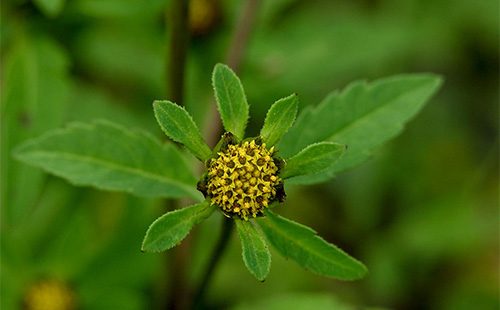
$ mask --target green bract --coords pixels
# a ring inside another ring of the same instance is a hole
[[[311,183],[327,179],[339,172],[360,163],[368,157],[373,149],[400,132],[406,122],[420,110],[440,84],[440,78],[427,74],[398,76],[368,84],[362,82],[354,83],[341,93],[335,92],[316,108],[304,109],[294,126],[299,101],[295,94],[279,100],[270,107],[259,136],[245,139],[244,135],[249,114],[249,107],[241,82],[229,67],[218,63],[214,69],[212,80],[218,109],[226,132],[213,151],[209,149],[193,120],[186,110],[169,101],[155,101],[153,105],[157,121],[167,136],[179,143],[205,164],[208,170],[196,185],[196,178],[176,147],[171,144],[161,144],[155,139],[141,131],[133,131],[102,121],[91,124],[73,124],[66,129],[54,131],[24,144],[17,149],[17,158],[81,185],[91,185],[102,189],[126,191],[138,195],[152,197],[190,197],[198,202],[194,205],[162,215],[149,227],[142,245],[142,251],[157,252],[172,248],[185,238],[193,226],[207,218],[218,208],[227,216],[235,220],[242,246],[243,261],[250,272],[262,282],[270,271],[271,257],[266,240],[284,256],[317,274],[344,280],[352,280],[362,278],[368,272],[364,265],[341,250],[318,236],[314,230],[274,214],[269,209],[284,201],[286,182]]]

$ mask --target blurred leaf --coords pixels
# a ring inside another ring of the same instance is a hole
[[[206,201],[201,203],[166,213],[153,222],[147,231],[142,246],[142,251],[151,252],[159,252],[167,250],[179,244],[187,235],[193,226],[205,219],[214,211],[214,207],[209,205]]]
[[[329,142],[321,142],[319,143],[311,144],[294,156],[286,160],[286,165],[281,175],[285,179],[295,177],[302,177],[307,178],[307,176],[322,172],[330,167],[338,161],[344,153],[346,148],[345,145]]]
[[[419,34],[420,29],[410,23],[411,17],[398,21],[393,15],[380,17],[376,8],[368,9],[363,2],[350,2],[346,5],[332,1],[303,2],[297,1],[287,6],[275,18],[258,28],[248,52],[248,63],[245,67],[245,75],[241,76],[247,89],[247,98],[255,105],[254,110],[269,97],[278,94],[286,94],[291,89],[301,95],[301,102],[306,104],[318,102],[324,94],[329,92],[336,86],[356,78],[378,76],[387,72],[401,72],[401,62],[408,61],[408,54],[420,46],[428,47],[436,45],[428,43],[428,36],[418,44],[411,40]],[[296,42],[301,42],[301,47],[297,49]],[[440,40],[436,44],[441,44]]]
[[[395,136],[403,129],[405,123],[419,111],[440,86],[441,78],[428,74],[415,74],[413,75],[404,75],[378,80],[370,84],[363,82],[356,82],[350,85],[341,93],[336,91],[331,94],[315,109],[308,109],[299,118],[295,125],[283,138],[279,146],[285,157],[294,154],[303,147],[312,143],[325,140],[338,142],[348,146],[348,151],[339,161],[326,172],[318,174],[312,178],[294,180],[295,183],[312,183],[325,180],[337,173],[357,165],[364,161],[370,156],[373,149]]]
[[[48,16],[53,17],[59,14],[63,8],[65,3],[65,0],[34,0],[35,4],[42,10],[44,14]]]
[[[268,111],[264,124],[261,130],[260,135],[269,147],[275,145],[294,123],[298,108],[298,99],[296,93],[275,102]]]
[[[331,277],[343,280],[354,280],[362,278],[367,272],[366,267],[361,263],[333,245],[328,243],[323,239],[317,235],[315,231],[310,228],[279,216],[267,210],[265,218],[259,220],[259,224],[262,228],[269,242],[284,256],[292,259],[305,268],[319,275]]]
[[[69,96],[68,61],[66,54],[56,43],[42,35],[35,37],[30,37],[22,33],[18,33],[12,47],[5,55],[2,71],[2,100],[0,118],[1,132],[1,194],[2,216],[2,224],[8,223],[15,226],[33,208],[40,192],[45,175],[39,170],[13,160],[11,156],[12,148],[27,139],[61,125],[66,110]]]
[[[101,195],[92,200],[85,201],[85,207],[93,206],[96,222],[101,221],[105,214],[111,214],[116,224],[111,227],[99,227],[102,228],[93,232],[93,238],[99,239],[99,250],[88,265],[76,276],[78,282],[85,286],[94,287],[100,287],[104,284],[108,286],[125,287],[141,287],[151,284],[152,277],[156,274],[159,265],[162,261],[162,257],[158,255],[145,255],[138,250],[141,246],[144,233],[151,223],[151,218],[156,215],[152,208],[158,205],[158,201],[144,199],[131,196],[112,195],[121,199],[108,201],[109,193],[103,193],[105,200]],[[112,213],[108,212],[111,208]]]
[[[99,121],[91,124],[74,123],[65,129],[61,129],[50,132],[36,139],[30,140],[16,149],[16,158],[64,178],[77,185],[90,185],[103,189],[110,190],[125,191],[136,195],[148,197],[183,197],[187,196],[200,200],[200,194],[194,187],[196,180],[186,163],[175,147],[170,144],[161,145],[158,141],[145,132],[139,131],[130,131],[122,127],[106,121]]]
[[[216,99],[218,108],[225,130],[232,133],[241,139],[243,138],[249,115],[249,108],[242,84],[236,75],[228,66],[221,64],[217,64],[214,69],[212,79]]]
[[[74,56],[80,64],[80,68],[95,82],[106,87],[112,86],[118,90],[122,96],[140,95],[141,101],[145,93],[149,98],[143,102],[151,102],[151,98],[157,98],[163,94],[166,82],[164,75],[165,61],[164,56],[166,52],[164,32],[157,26],[156,20],[150,19],[151,23],[143,24],[133,24],[129,22],[93,23],[84,28],[80,34],[74,38],[75,42]],[[141,3],[141,7],[147,6]]]
[[[156,119],[164,132],[169,138],[186,146],[196,157],[202,161],[206,160],[211,156],[211,151],[207,144],[204,141],[198,128],[189,114],[184,108],[169,101],[160,101],[156,100],[153,104]]]
[[[88,84],[78,80],[74,84],[71,90],[73,95],[67,117],[67,121],[90,122],[99,119],[104,119],[111,120],[124,126],[133,128],[138,127],[159,135],[161,134],[161,130],[156,123],[151,121],[151,111],[149,106],[138,106],[134,107],[131,99],[116,98],[110,90],[101,88],[97,85]]]
[[[330,294],[323,293],[297,293],[293,294],[288,294],[261,299],[260,298],[252,302],[243,303],[230,309],[237,310],[266,309],[267,310],[312,310],[310,309],[323,310],[329,309],[332,310],[353,310],[359,308],[341,302],[336,298]]]
[[[96,251],[96,245],[103,239],[94,240],[91,233],[95,228],[95,224],[87,207],[84,203],[75,202],[71,205],[64,204],[65,209],[71,209],[66,214],[62,213],[66,217],[59,228],[38,253],[34,253],[32,260],[37,262],[36,267],[37,273],[49,275],[53,277],[64,279],[71,279],[82,268],[90,262]],[[85,199],[81,199],[80,202],[85,202]],[[54,220],[53,224],[58,223]],[[71,208],[66,207],[71,206]]]
[[[161,15],[168,0],[149,0],[146,6],[142,0],[73,0],[75,6],[78,10],[80,12],[86,15],[99,18],[112,19],[117,19],[126,18],[128,21],[133,20],[145,22],[149,22],[153,18]]]
[[[132,288],[128,288],[119,286],[91,287],[84,286],[77,288],[77,293],[79,297],[79,301],[81,304],[81,308],[85,309],[100,310],[118,309],[125,310],[136,310],[147,309],[147,303],[143,295],[139,290]]]
[[[16,251],[29,258],[33,256],[39,255],[46,250],[47,246],[56,236],[61,234],[62,227],[65,227],[68,219],[74,211],[74,205],[81,201],[81,198],[72,187],[60,179],[53,178],[47,180],[39,198],[31,213],[26,216],[25,220],[19,223],[10,233],[10,236],[23,241],[16,243]]]
[[[276,0],[272,1],[266,1],[262,3],[259,14],[263,24],[272,23],[273,19],[278,19],[280,14],[281,14],[288,9],[294,5],[296,5],[299,0]]]
[[[271,255],[264,239],[261,234],[250,221],[236,220],[235,221],[241,243],[243,260],[248,270],[260,281],[264,281],[270,271],[271,261]]]
[[[493,214],[483,213],[484,202],[474,196],[464,195],[465,190],[445,195],[434,201],[426,201],[425,205],[416,206],[407,210],[401,214],[398,222],[390,229],[390,239],[397,244],[397,248],[412,257],[416,254],[423,260],[430,261],[436,260],[442,257],[451,256],[455,258],[465,256],[472,251],[480,251],[481,247],[487,247],[495,242],[495,232],[498,222]],[[446,217],[446,229],[443,229],[442,217]]]

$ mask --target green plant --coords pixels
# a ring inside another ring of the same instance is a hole
[[[167,136],[181,144],[206,166],[207,170],[198,181],[190,163],[181,150],[172,144],[163,144],[146,132],[130,130],[106,121],[97,121],[91,124],[75,123],[64,129],[52,131],[17,148],[16,158],[64,178],[77,185],[91,185],[103,189],[125,191],[139,196],[180,198],[189,197],[197,202],[191,206],[170,212],[157,219],[147,231],[142,247],[143,251],[158,252],[172,248],[182,241],[194,225],[204,220],[218,208],[229,218],[235,221],[241,242],[244,264],[258,280],[264,280],[269,272],[271,259],[266,240],[282,254],[315,273],[343,280],[352,280],[362,278],[367,270],[364,265],[321,238],[311,229],[275,214],[273,210],[286,198],[284,183],[307,184],[323,181],[366,160],[374,149],[400,132],[405,122],[417,113],[441,84],[440,78],[430,74],[401,75],[371,83],[355,82],[342,92],[333,92],[317,107],[304,109],[294,124],[298,108],[298,96],[292,95],[277,101],[270,108],[258,137],[245,138],[245,129],[249,114],[249,106],[240,80],[226,65],[215,65],[212,79],[218,107],[226,133],[212,151],[204,141],[195,123],[185,109],[169,101],[155,101],[153,105],[156,119]],[[228,234],[232,225],[231,220],[226,220],[224,233]]]

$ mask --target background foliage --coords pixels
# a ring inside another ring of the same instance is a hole
[[[257,135],[269,105],[295,91],[300,97],[300,110],[319,103],[331,90],[344,87],[350,80],[376,78],[408,72],[433,72],[446,77],[443,89],[399,137],[377,151],[373,159],[356,169],[342,173],[331,182],[307,187],[288,187],[288,204],[280,213],[315,228],[322,237],[342,247],[369,266],[370,274],[360,282],[346,283],[320,278],[273,254],[273,270],[264,284],[257,283],[243,266],[236,234],[217,272],[209,297],[213,307],[284,307],[315,304],[324,307],[360,305],[415,309],[492,309],[498,306],[498,76],[499,7],[497,1],[434,0],[282,1],[262,1],[240,72],[250,106],[248,135]],[[16,307],[30,283],[44,277],[60,278],[70,283],[88,308],[144,309],[160,305],[167,285],[161,257],[139,253],[141,239],[148,224],[163,212],[160,202],[73,186],[12,159],[11,150],[22,141],[74,120],[110,119],[128,127],[141,127],[161,137],[150,106],[154,99],[165,98],[168,31],[165,18],[170,1],[106,0],[27,0],[2,1],[0,37],[2,71],[1,102],[1,304],[7,309]],[[239,2],[191,0],[193,6],[208,3],[209,15],[194,9],[190,17],[192,33],[188,57],[186,107],[198,124],[211,127],[204,117],[213,101],[210,77],[214,63],[223,61],[240,7]],[[214,216],[197,228],[188,282],[197,280],[218,234],[219,219]]]

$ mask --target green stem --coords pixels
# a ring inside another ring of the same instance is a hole
[[[167,30],[169,33],[169,41],[166,72],[167,83],[166,88],[168,98],[180,106],[184,105],[185,72],[189,39],[188,22],[188,0],[171,0],[170,6],[167,12]],[[168,268],[169,272],[168,276],[170,287],[169,294],[166,295],[167,300],[164,306],[167,309],[187,309],[189,304],[190,296],[187,279],[187,270],[190,260],[191,238],[186,238],[180,245],[172,250],[171,255],[167,255],[167,266],[173,266],[173,268]],[[167,200],[165,204],[168,211],[176,209],[180,206],[181,202],[177,200]]]
[[[237,22],[231,43],[226,59],[227,64],[237,72],[242,61],[246,47],[248,43],[253,26],[254,21],[260,4],[260,0],[247,0],[240,16]],[[234,223],[232,219],[224,218],[223,225],[220,238],[215,248],[211,259],[196,291],[194,299],[194,308],[202,308],[204,301],[204,297],[215,269],[230,239],[231,232],[233,228]],[[214,146],[219,137],[221,129],[219,116],[215,108],[215,102],[211,106],[213,107],[211,121],[207,123],[211,127],[205,131],[210,134],[206,137],[209,144]]]
[[[222,225],[222,230],[220,236],[207,267],[200,282],[195,294],[194,301],[195,308],[202,308],[204,301],[204,297],[206,293],[207,289],[216,267],[222,256],[229,242],[231,234],[234,224],[232,219],[224,217]]]
[[[168,28],[170,40],[169,43],[167,69],[167,79],[168,83],[167,88],[167,93],[170,100],[171,100],[179,105],[184,105],[184,95],[185,71],[189,38],[188,23],[188,10],[189,0],[172,0],[168,16]]]
[[[168,298],[165,309],[188,309],[190,302],[190,292],[187,279],[188,277],[187,271],[191,260],[190,260],[192,240],[192,236],[187,236],[180,245],[172,249],[172,255],[167,256],[167,263],[169,267],[169,281],[170,288],[169,293],[166,297]]]
[[[238,73],[243,59],[246,48],[250,39],[256,17],[260,6],[261,0],[247,0],[244,5],[235,26],[230,45],[225,60],[226,64],[233,69],[236,73]],[[209,116],[210,120],[207,123],[205,130],[208,134],[206,138],[208,145],[213,146],[216,144],[220,137],[222,129],[221,121],[218,111],[217,111],[215,102],[212,102]]]
[[[239,68],[241,64],[245,51],[249,41],[250,37],[260,4],[261,0],[247,0],[235,27],[235,31],[234,31],[231,44],[229,48],[228,53],[226,57],[226,63],[237,73],[239,72]]]
[[[188,0],[172,0],[168,19],[169,23],[170,38],[167,73],[168,84],[167,91],[169,99],[180,105],[184,105],[185,70],[189,37],[187,25]],[[189,303],[189,292],[186,280],[186,269],[188,265],[190,248],[189,240],[185,240],[182,244],[174,249],[173,258],[173,264],[174,268],[170,268],[172,274],[170,278],[171,289],[169,295],[170,299],[167,305],[167,309],[185,309]],[[232,42],[227,57],[227,63],[236,70],[241,62],[249,38],[260,0],[247,0],[236,26]],[[194,302],[196,307],[201,306],[208,286],[216,267],[226,248],[230,237],[233,225],[232,220],[224,218],[221,236],[214,250],[213,254],[196,292]],[[211,130],[209,140],[216,139],[221,128],[214,125],[215,129]],[[173,202],[174,207],[179,203]]]

